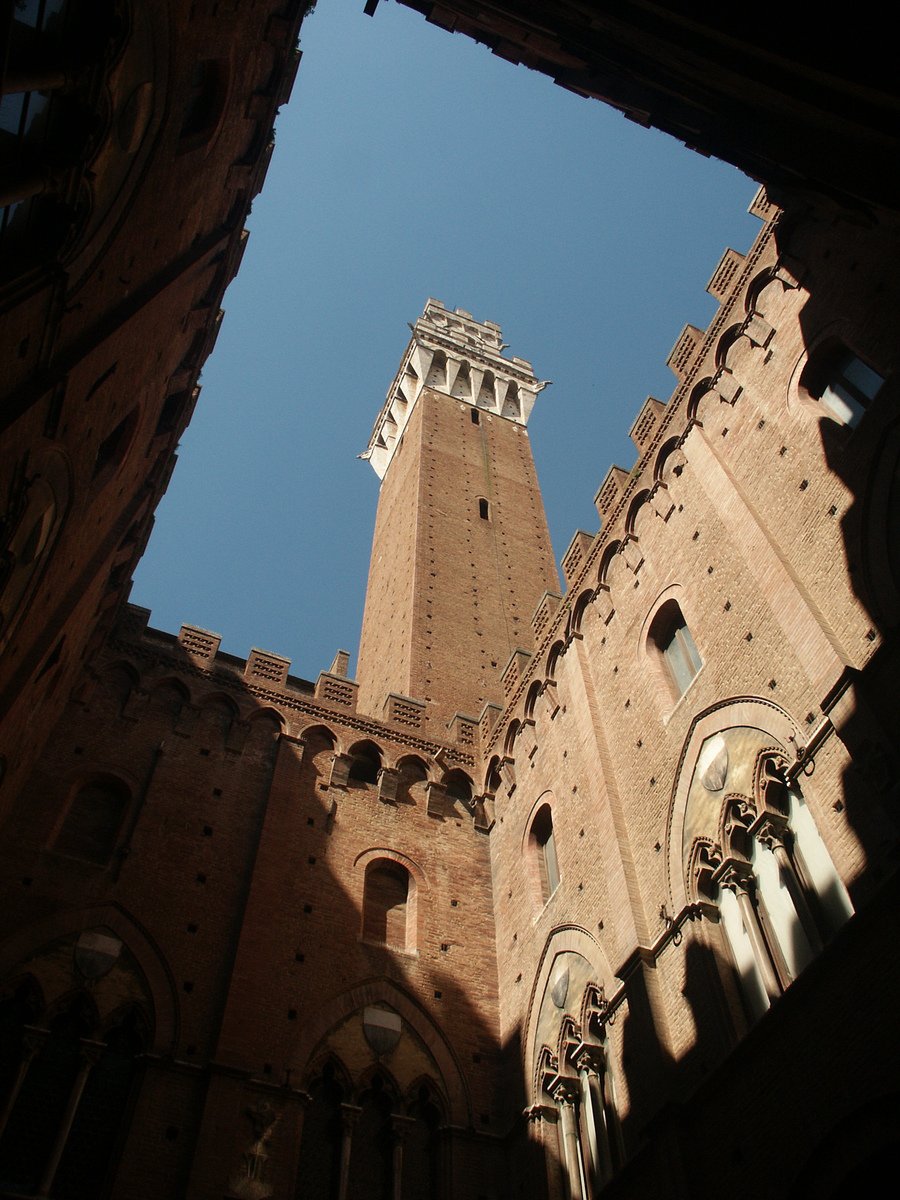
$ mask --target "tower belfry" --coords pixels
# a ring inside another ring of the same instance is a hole
[[[512,651],[532,646],[531,613],[543,593],[559,586],[526,426],[536,398],[544,385],[535,376],[530,363],[518,357],[504,358],[500,327],[428,299],[376,421],[365,456],[382,481],[370,567],[359,659],[360,709],[379,716],[389,693],[425,701],[427,716],[447,723],[458,712],[477,718],[485,702],[500,700],[500,675]]]

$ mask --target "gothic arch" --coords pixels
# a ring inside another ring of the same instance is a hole
[[[666,830],[666,867],[671,911],[677,913],[692,900],[684,867],[684,843],[689,795],[700,751],[705,742],[716,734],[737,727],[756,728],[770,739],[773,750],[779,749],[787,757],[793,757],[790,748],[799,744],[802,734],[799,726],[784,709],[770,701],[755,697],[737,697],[712,706],[695,716],[684,742],[674,779]]]
[[[465,1078],[450,1042],[417,1001],[397,984],[385,978],[374,978],[358,985],[320,1006],[314,1019],[302,1029],[293,1048],[293,1061],[300,1065],[299,1078],[307,1075],[306,1065],[334,1028],[350,1017],[369,1006],[387,1005],[405,1021],[424,1044],[438,1068],[449,1111],[449,1119],[452,1124],[468,1127],[474,1123],[473,1109]]]
[[[538,1019],[542,1002],[549,985],[553,967],[560,955],[577,954],[590,965],[594,982],[602,988],[607,996],[612,995],[618,985],[602,946],[588,930],[576,925],[561,925],[551,930],[544,944],[534,977],[528,1004],[522,1046],[524,1078],[530,1080],[532,1093],[528,1100],[533,1103],[540,1103],[540,1094],[536,1087],[536,1062],[540,1055],[541,1045],[538,1040]],[[581,1013],[583,988],[578,991],[578,1002],[571,1014]],[[571,1011],[567,998],[565,1011]]]
[[[117,905],[103,905],[50,914],[19,930],[0,945],[0,980],[19,974],[21,965],[33,958],[40,948],[67,937],[76,937],[85,931],[98,928],[107,929],[123,943],[135,960],[142,975],[153,1005],[153,1043],[147,1049],[159,1054],[172,1054],[176,1048],[179,1034],[180,1018],[174,978],[158,947],[142,927],[127,912]]]

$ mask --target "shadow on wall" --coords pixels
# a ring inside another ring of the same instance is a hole
[[[490,887],[453,891],[449,864],[433,856],[426,864],[427,886],[403,892],[401,864],[427,858],[426,846],[454,847],[487,875],[487,849],[452,781],[442,810],[431,795],[423,759],[399,763],[394,801],[368,759],[341,788],[330,782],[338,739],[321,728],[304,742],[283,734],[280,714],[240,684],[242,665],[224,655],[205,665],[171,638],[150,634],[136,655],[126,633],[107,650],[49,741],[45,757],[13,809],[0,857],[0,1108],[6,1102],[6,1133],[0,1142],[0,1181],[91,1200],[109,1186],[138,1200],[200,1188],[236,1194],[331,1197],[335,1171],[345,1171],[348,1200],[392,1195],[398,1177],[407,1195],[499,1198],[504,1190],[496,1032],[469,993],[467,979],[483,971],[490,996],[492,947],[470,939],[489,930]],[[371,894],[384,909],[367,933],[363,925],[366,850],[391,867]],[[94,983],[79,947],[86,935],[108,951],[113,965]],[[336,725],[346,755],[354,740]]]
[[[847,492],[828,512],[840,522],[845,562],[835,565],[848,579],[871,624],[863,634],[842,634],[848,665],[840,694],[828,698],[829,714],[854,763],[845,774],[843,802],[874,877],[860,879],[853,894],[863,897],[879,887],[888,855],[893,864],[900,820],[900,769],[890,722],[897,700],[897,629],[900,622],[900,381],[896,337],[896,306],[888,303],[900,259],[900,230],[895,219],[882,214],[862,221],[820,199],[782,197],[787,209],[775,231],[780,254],[794,264],[810,294],[799,316],[805,351],[795,370],[789,402],[803,406],[819,424],[823,457],[831,473]],[[884,306],[873,305],[872,295],[885,297]]]

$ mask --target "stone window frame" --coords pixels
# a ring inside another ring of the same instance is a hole
[[[689,620],[691,608],[683,603],[685,590],[677,584],[667,588],[657,597],[644,620],[640,637],[641,659],[650,664],[655,694],[665,722],[669,720],[702,675],[706,661],[701,652],[694,634],[696,623]],[[677,642],[687,669],[694,668],[689,679],[681,680],[667,651],[682,630],[687,633]],[[674,628],[674,635],[670,639],[667,633]],[[692,651],[697,663],[691,661]]]

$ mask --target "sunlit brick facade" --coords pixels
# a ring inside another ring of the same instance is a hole
[[[851,1182],[872,1187],[896,1132],[893,912],[897,807],[896,760],[889,715],[896,703],[898,585],[895,248],[885,234],[803,213],[788,221],[761,193],[753,205],[764,227],[747,255],[727,250],[708,286],[721,305],[706,331],[686,327],[669,358],[678,383],[667,404],[648,398],[633,424],[634,466],[610,469],[597,494],[600,533],[577,533],[563,558],[564,589],[558,593],[525,425],[541,385],[526,361],[501,356],[499,328],[429,300],[374,428],[368,456],[382,480],[358,682],[341,653],[314,683],[294,678],[281,655],[255,649],[245,661],[220,652],[217,635],[186,624],[176,637],[149,629],[145,610],[126,608],[14,803],[3,846],[2,971],[6,1098],[0,1172],[4,1194],[312,1198],[578,1198],[739,1194],[839,1196]]]

